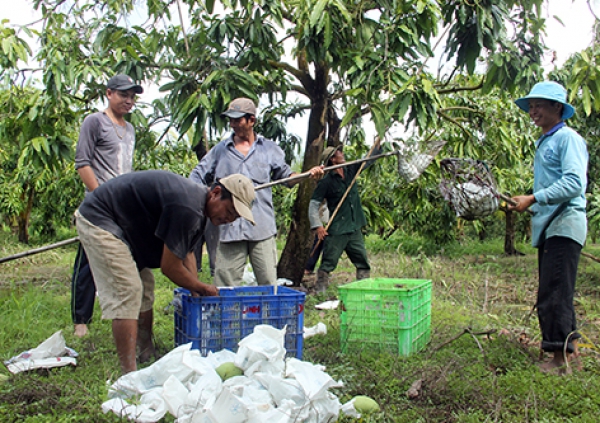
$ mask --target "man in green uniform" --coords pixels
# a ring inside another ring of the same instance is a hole
[[[319,240],[324,243],[324,247],[320,266],[318,271],[316,289],[317,293],[324,293],[329,283],[329,275],[336,267],[340,257],[344,250],[356,269],[356,279],[364,279],[370,277],[370,265],[368,260],[361,228],[367,224],[356,184],[352,186],[334,218],[328,230],[324,228],[319,217],[319,206],[323,200],[326,200],[330,215],[332,215],[360,168],[360,164],[354,164],[346,167],[338,168],[328,173],[323,179],[319,181],[311,199],[309,207],[309,217],[311,225],[311,229],[315,229]],[[346,163],[341,145],[337,147],[327,147],[323,152],[322,161],[325,166],[331,166]]]

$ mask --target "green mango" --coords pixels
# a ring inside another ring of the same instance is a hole
[[[378,403],[370,397],[366,396],[357,396],[353,398],[353,404],[356,411],[362,414],[366,414],[375,413],[380,411],[380,407]]]
[[[222,364],[215,369],[223,381],[235,376],[241,376],[244,374],[243,370],[236,366],[231,362],[227,362]]]

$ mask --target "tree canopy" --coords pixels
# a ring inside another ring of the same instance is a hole
[[[404,128],[403,142],[416,143],[433,138],[448,140],[445,154],[490,158],[503,170],[501,185],[516,190],[520,165],[527,150],[527,132],[520,132],[510,109],[503,108],[511,98],[544,77],[541,63],[545,22],[542,13],[543,0],[399,0],[381,1],[311,0],[142,1],[124,0],[88,1],[34,0],[33,6],[43,13],[43,29],[0,27],[3,42],[0,57],[2,75],[6,85],[16,86],[29,72],[44,86],[43,95],[59,107],[87,111],[103,93],[103,82],[116,72],[126,73],[136,79],[160,85],[160,96],[131,118],[140,132],[161,123],[158,135],[149,135],[142,144],[147,149],[157,145],[175,129],[179,136],[189,136],[192,146],[202,142],[215,143],[227,126],[219,114],[234,97],[245,96],[269,104],[263,108],[260,130],[280,143],[290,156],[301,150],[302,171],[317,164],[324,145],[350,144],[357,157],[365,153],[370,140],[366,140],[365,122],[372,121],[381,138],[394,123]],[[301,183],[293,203],[287,243],[278,267],[280,276],[299,281],[310,244],[307,209],[314,184],[308,181]],[[433,177],[426,177],[401,191],[414,196],[410,204],[416,210],[435,209]],[[285,120],[301,113],[309,116],[303,145],[286,131]],[[599,89],[594,85],[583,96],[586,115],[595,110]],[[40,48],[33,59],[31,48],[19,36],[20,31],[40,37]],[[386,207],[399,207],[397,198],[389,200],[370,214],[385,217]],[[27,71],[24,62],[38,62],[39,71]],[[441,57],[439,70],[432,70],[432,62]],[[581,81],[568,86],[578,87]]]

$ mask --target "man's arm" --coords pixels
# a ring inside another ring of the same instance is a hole
[[[194,168],[188,177],[195,182],[209,187],[215,182],[215,170],[218,160],[217,151],[220,151],[220,147],[221,146],[217,145],[210,150],[200,161]]]
[[[197,264],[196,257],[194,253],[195,252],[190,252],[183,261],[183,264],[186,269],[193,273],[196,272],[197,274]]]
[[[321,203],[317,200],[311,198],[309,205],[309,216],[310,226],[312,230],[316,230],[316,233],[319,239],[319,240],[323,241],[328,234],[325,228],[322,224],[319,213],[319,208]]]
[[[77,171],[82,181],[88,190],[90,192],[94,191],[99,185],[98,181],[91,166],[84,166],[77,169]]]
[[[195,265],[195,258],[191,259],[190,255],[193,256],[193,252],[189,253],[184,260],[179,258],[164,245],[161,261],[161,272],[177,285],[188,290],[193,294],[198,294],[202,296],[219,296],[217,287],[201,282],[197,279]],[[194,265],[192,271],[189,267]]]

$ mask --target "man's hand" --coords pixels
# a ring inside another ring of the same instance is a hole
[[[196,297],[203,296],[219,296],[219,291],[217,287],[212,285],[201,282],[199,282],[202,287],[202,291],[196,291],[198,290],[191,291],[192,296]]]
[[[328,233],[324,227],[320,226],[316,228],[316,232],[319,240],[322,241],[323,241],[328,234]]]
[[[512,211],[523,212],[527,210],[530,206],[536,202],[534,195],[524,195],[512,197],[512,200],[517,204],[515,205],[507,204],[507,208]]]
[[[318,180],[322,178],[324,174],[324,166],[322,165],[318,166],[316,166],[312,168],[308,171],[310,174],[310,178],[313,179]]]
[[[219,294],[217,287],[198,281],[195,257],[193,257],[193,252],[189,253],[183,261],[179,258],[164,244],[161,260],[161,272],[177,285],[190,291],[193,296],[218,296]]]

